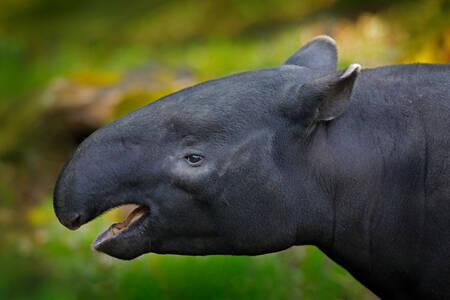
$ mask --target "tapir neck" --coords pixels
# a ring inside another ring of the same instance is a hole
[[[336,141],[333,135],[339,128],[335,126],[340,124],[323,123],[316,126],[311,144],[311,156],[317,156],[309,159],[316,162],[314,168],[318,175],[314,176],[320,180],[319,184],[324,192],[321,196],[328,207],[327,218],[321,218],[321,223],[316,225],[323,229],[325,224],[327,235],[323,235],[314,243],[328,256],[351,272],[357,279],[364,278],[366,274],[370,274],[372,257],[370,251],[371,235],[368,220],[373,212],[373,207],[369,207],[370,199],[360,191],[358,181],[365,180],[360,176],[354,176],[351,163],[344,163],[340,156],[341,140]],[[355,149],[349,149],[346,155],[358,162],[361,156]],[[352,150],[356,152],[351,154]]]
[[[325,136],[321,151],[326,150],[326,157],[321,170],[324,178],[329,178],[334,217],[331,242],[320,248],[329,256],[349,271],[360,281],[381,297],[392,298],[403,298],[396,294],[399,286],[408,286],[412,299],[420,294],[419,287],[424,269],[424,241],[427,223],[425,222],[426,192],[425,181],[427,169],[427,148],[425,132],[421,113],[412,103],[418,100],[411,97],[399,98],[381,94],[383,90],[388,91],[394,89],[391,82],[377,82],[378,89],[370,89],[373,79],[362,72],[359,85],[374,92],[363,90],[357,86],[352,97],[352,104],[346,113],[334,121],[320,126],[318,133]],[[403,89],[406,95],[409,83],[400,80],[395,83],[395,90]],[[385,101],[376,105],[373,102],[376,97]]]

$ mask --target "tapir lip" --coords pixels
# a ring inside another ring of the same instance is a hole
[[[102,252],[111,256],[122,259],[132,259],[144,253],[142,250],[150,247],[150,242],[147,237],[142,236],[147,229],[150,217],[150,212],[148,208],[149,207],[141,206],[134,210],[144,209],[139,218],[135,221],[116,233],[113,233],[114,229],[119,225],[126,222],[114,223],[97,237],[93,244],[93,249],[97,251]]]

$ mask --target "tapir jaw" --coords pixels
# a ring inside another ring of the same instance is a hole
[[[151,250],[150,235],[150,229],[151,215],[150,206],[143,201],[132,197],[127,198],[127,192],[121,195],[113,195],[91,194],[87,195],[82,193],[75,192],[76,185],[72,183],[72,186],[61,187],[57,185],[57,189],[62,189],[67,188],[71,192],[66,194],[66,198],[61,198],[61,191],[55,191],[55,209],[57,217],[61,223],[71,230],[75,230],[94,219],[106,211],[116,207],[128,204],[134,204],[136,207],[123,222],[115,223],[97,237],[93,244],[93,249],[107,254],[116,258],[130,260]]]
[[[93,244],[93,248],[98,251],[120,259],[129,260],[148,252],[151,250],[151,241],[148,234],[150,228],[149,224],[150,218],[150,212],[148,207],[144,206],[137,206],[123,222],[113,224],[106,230],[97,237]]]

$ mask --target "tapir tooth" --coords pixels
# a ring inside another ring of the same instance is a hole
[[[113,227],[112,229],[112,233],[115,235],[116,234],[120,231],[120,229],[116,227]]]

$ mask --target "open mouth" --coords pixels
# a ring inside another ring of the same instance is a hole
[[[145,206],[140,205],[133,210],[126,218],[124,221],[112,224],[109,228],[99,235],[94,242],[93,248],[98,251],[104,252],[105,244],[106,246],[115,240],[127,235],[130,235],[130,233],[139,234],[139,228],[142,224],[144,219],[149,215],[149,208]]]

